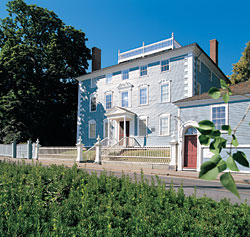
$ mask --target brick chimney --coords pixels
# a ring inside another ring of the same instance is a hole
[[[218,41],[215,39],[211,40],[210,41],[210,58],[214,61],[217,66],[218,64]]]
[[[92,72],[96,70],[100,70],[101,68],[101,50],[99,48],[95,47],[93,47],[92,50]]]

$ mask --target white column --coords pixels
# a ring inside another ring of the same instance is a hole
[[[34,157],[37,161],[39,157],[39,147],[40,147],[39,143],[39,139],[37,138],[35,145],[35,152]]]
[[[95,163],[101,165],[101,148],[102,146],[100,142],[100,136],[98,135],[97,139],[97,143],[95,144],[96,150],[96,154]]]
[[[77,155],[76,162],[80,162],[79,163],[83,162],[83,146],[82,141],[80,136],[77,145],[76,143],[77,151]]]
[[[177,144],[178,144],[175,138],[173,138],[170,142],[170,149],[171,153],[170,151],[171,158],[170,156],[171,160],[169,164],[169,166],[172,166],[176,168],[177,160]]]
[[[107,119],[108,125],[108,146],[110,146],[110,121],[111,120]]]
[[[124,116],[124,146],[126,146],[126,139],[127,141],[126,136],[126,116]]]

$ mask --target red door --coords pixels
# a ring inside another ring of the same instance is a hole
[[[187,135],[185,136],[184,153],[184,168],[196,168],[197,166],[197,135]]]
[[[119,139],[120,141],[124,136],[124,121],[121,121],[120,124]],[[129,121],[126,121],[126,137],[129,137],[129,129],[130,131],[129,125],[130,125]]]

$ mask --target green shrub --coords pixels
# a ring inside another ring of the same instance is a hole
[[[165,190],[165,185],[157,178],[151,180],[151,184],[142,177],[133,183],[130,178],[124,175],[121,179],[102,173],[99,177],[95,174],[90,175],[74,166],[73,168],[67,168],[60,166],[43,167],[38,165],[11,164],[4,162],[0,162],[0,236],[100,236],[245,236],[249,235],[250,217],[250,209],[247,204],[233,205],[227,200],[216,202],[208,198],[197,198],[193,195],[185,198],[182,187],[176,192],[173,187]]]

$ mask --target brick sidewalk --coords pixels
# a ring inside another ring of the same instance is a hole
[[[165,176],[181,177],[185,178],[198,179],[199,173],[194,171],[181,171],[169,170],[167,166],[161,165],[154,165],[135,163],[113,162],[106,163],[106,162],[101,165],[93,163],[77,163],[78,168],[85,169],[89,169],[95,171],[95,170],[112,171],[122,171],[125,173],[135,173],[140,174],[143,169],[144,174],[158,175]],[[34,160],[26,159],[16,159],[12,158],[0,157],[0,160],[5,160],[9,162],[23,162],[30,164],[39,162],[43,165],[53,165],[51,164],[59,165],[63,165],[67,167],[71,167],[75,164],[74,160],[67,159],[63,160],[55,159],[42,159],[38,161]],[[247,173],[232,173],[236,183],[241,183],[250,184],[250,173],[246,174]]]

